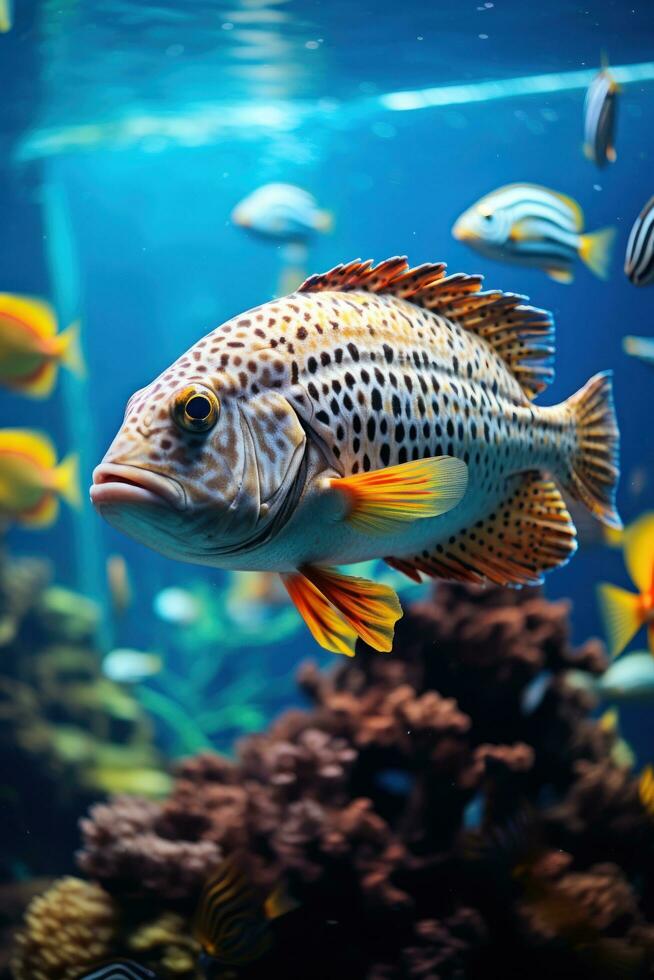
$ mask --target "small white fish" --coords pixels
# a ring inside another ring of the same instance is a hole
[[[234,209],[231,217],[234,224],[262,237],[273,239],[280,242],[305,241],[317,234],[330,231],[334,221],[330,213],[320,208],[315,198],[308,192],[291,184],[279,183],[270,183],[259,188],[244,198]]]
[[[127,648],[118,648],[106,655],[102,662],[102,672],[110,680],[121,683],[138,683],[159,673],[162,667],[162,660],[158,655]]]
[[[524,690],[521,699],[521,705],[522,713],[527,716],[535,712],[542,702],[551,684],[552,678],[552,673],[548,670],[544,670],[537,674],[534,678],[527,686]]]
[[[584,108],[584,155],[599,167],[603,167],[609,162],[614,163],[617,157],[615,146],[615,133],[619,87],[608,69],[607,59],[603,58],[602,68],[592,81],[587,91]]]
[[[654,658],[650,653],[638,651],[624,656],[613,662],[602,675],[596,676],[580,671],[569,671],[566,675],[566,685],[586,691],[604,701],[615,703],[635,702],[649,704],[654,702]]]
[[[179,626],[190,626],[197,622],[202,612],[200,601],[188,591],[182,588],[174,587],[168,587],[160,591],[156,596],[153,603],[153,609],[158,618],[168,623]]]
[[[453,236],[481,254],[493,259],[541,269],[554,280],[565,283],[573,282],[573,266],[578,256],[599,278],[607,278],[616,229],[608,228],[591,233],[584,232],[584,217],[580,206],[574,199],[543,186],[525,183],[516,183],[504,186],[484,196],[458,218],[452,229]]]

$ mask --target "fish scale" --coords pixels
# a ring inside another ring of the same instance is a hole
[[[99,469],[93,500],[110,522],[171,557],[224,568],[280,572],[294,601],[317,639],[328,648],[351,653],[357,634],[379,649],[390,649],[393,623],[401,613],[395,596],[387,588],[340,575],[332,566],[381,557],[415,579],[424,574],[472,582],[529,585],[570,558],[576,547],[574,526],[552,477],[610,526],[620,526],[614,505],[618,442],[609,375],[598,375],[563,404],[543,408],[532,401],[551,381],[554,333],[550,314],[527,305],[521,295],[481,290],[481,276],[447,275],[444,264],[426,264],[410,270],[404,258],[393,258],[376,266],[358,260],[309,279],[296,292],[231,319],[198,342],[155,381],[131,399],[122,428]],[[145,497],[123,483],[163,495],[172,506],[138,506]],[[201,409],[198,425],[186,412],[193,399]]]

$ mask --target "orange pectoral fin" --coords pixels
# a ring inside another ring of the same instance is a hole
[[[400,524],[422,518],[440,516],[453,508],[461,501],[467,486],[467,466],[462,460],[449,456],[423,459],[330,481],[331,488],[345,495],[350,505],[346,519],[357,531],[367,534],[382,534],[394,531]]]
[[[598,588],[598,595],[608,641],[609,654],[614,657],[621,653],[635,634],[644,623],[645,619],[641,597],[624,589],[608,584],[600,584]]]
[[[291,575],[283,575],[282,579],[289,595],[317,643],[325,649],[348,656],[354,656],[357,633],[350,627],[314,585],[301,572]]]

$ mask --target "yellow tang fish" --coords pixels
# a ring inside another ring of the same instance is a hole
[[[78,462],[76,454],[70,455],[57,465],[55,449],[47,436],[34,431],[17,429],[0,430],[0,519],[5,518],[29,527],[43,527],[52,524],[57,517],[60,496],[76,507],[80,502],[77,470]]]
[[[56,334],[57,324],[54,312],[48,304],[37,299],[0,292],[0,383],[6,387],[34,397],[45,397],[50,394],[55,383],[58,367],[61,362],[80,375],[84,369],[79,344],[79,326],[76,322],[60,334]]]
[[[392,648],[394,624],[402,614],[396,594],[387,586],[340,574],[332,566],[380,558],[418,581],[423,574],[474,583],[531,584],[568,560],[576,549],[575,528],[550,473],[608,526],[622,526],[614,506],[618,442],[609,375],[600,373],[560,406],[536,407],[531,399],[552,380],[553,326],[550,314],[523,304],[524,297],[481,289],[481,277],[458,274],[447,277],[442,263],[409,269],[405,258],[392,258],[377,266],[358,260],[308,279],[297,292],[228,321],[201,340],[154,381],[131,397],[121,429],[94,474],[91,500],[108,522],[171,558],[233,570],[276,570],[317,641],[328,649],[352,655],[357,637],[383,652]]]
[[[640,628],[647,625],[650,650],[654,655],[654,512],[644,514],[624,532],[624,553],[627,570],[639,592],[635,593],[611,584],[602,583],[598,588],[598,595],[606,629],[609,651],[613,657],[620,654]]]

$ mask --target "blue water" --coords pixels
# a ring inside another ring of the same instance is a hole
[[[652,334],[652,291],[631,287],[620,269],[628,231],[652,191],[654,112],[654,7],[613,2],[527,4],[512,2],[383,3],[235,0],[231,3],[132,0],[17,3],[14,28],[0,39],[0,138],[0,289],[50,297],[64,321],[80,316],[89,378],[81,385],[64,374],[52,398],[43,404],[1,393],[2,424],[44,428],[63,452],[76,447],[82,454],[84,485],[119,425],[126,400],[212,326],[273,296],[281,268],[281,247],[247,237],[228,220],[231,209],[246,194],[269,180],[297,183],[335,215],[335,229],[310,247],[308,271],[321,271],[350,258],[407,254],[412,263],[446,260],[452,271],[483,272],[489,286],[526,293],[537,305],[554,311],[557,324],[556,381],[541,400],[549,405],[568,396],[596,371],[612,367],[623,442],[619,507],[626,522],[653,506],[654,454],[650,432],[652,378],[645,367],[621,352],[624,333]],[[232,699],[260,712],[231,720],[217,741],[226,746],[241,729],[261,727],[269,713],[294,699],[293,668],[307,654],[329,661],[299,627],[274,643],[275,626],[226,649],[220,639],[207,640],[202,663],[220,662],[200,693],[185,686],[192,655],[154,616],[151,602],[162,587],[208,585],[218,604],[226,588],[225,575],[168,561],[103,525],[87,504],[80,515],[63,508],[56,526],[40,532],[9,531],[11,550],[51,557],[59,581],[93,596],[108,610],[103,562],[112,551],[125,555],[135,585],[135,603],[120,626],[106,625],[105,643],[165,651],[171,675],[148,686],[173,693],[189,713]],[[615,224],[619,239],[610,281],[603,283],[578,264],[574,286],[557,285],[541,273],[498,264],[472,254],[449,234],[455,217],[482,194],[512,180],[544,183],[580,200],[589,230]],[[617,66],[641,66],[641,81],[623,81],[616,164],[599,172],[581,153],[583,89],[569,74],[596,68],[603,49]],[[593,587],[601,577],[627,585],[620,552],[583,546],[570,565],[548,577],[547,594],[572,599],[577,639],[600,632]],[[537,75],[550,76],[547,94],[504,96],[501,85]],[[258,673],[272,689],[247,692],[229,686]],[[625,731],[637,739],[639,715],[625,715]],[[163,744],[178,750],[162,730]]]

